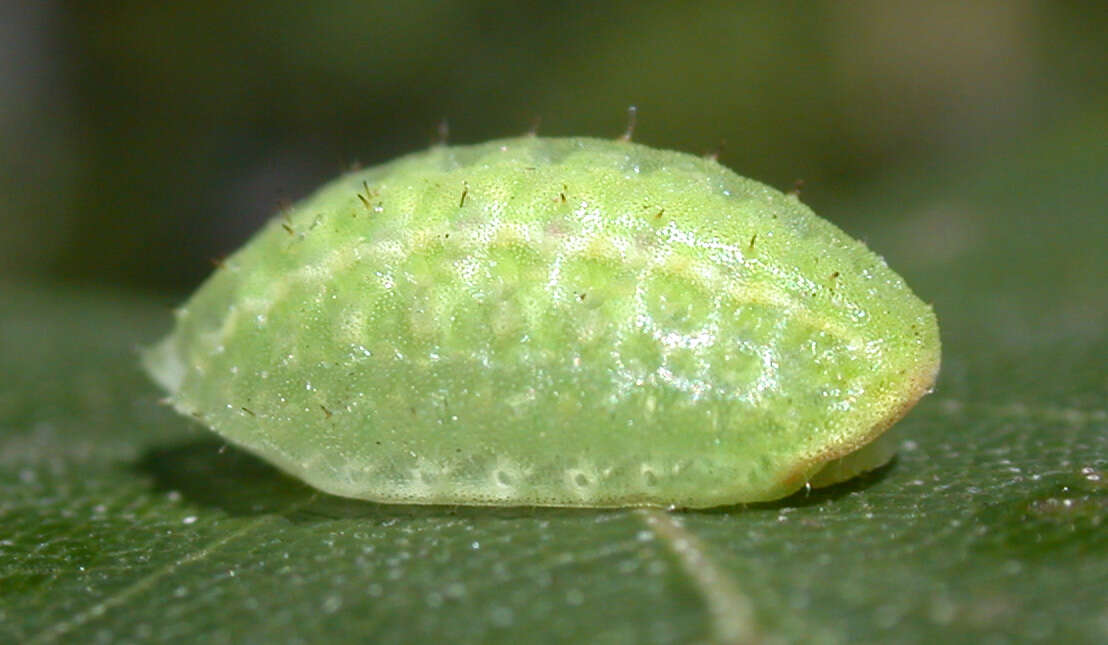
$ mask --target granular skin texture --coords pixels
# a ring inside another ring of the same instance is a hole
[[[706,507],[781,498],[810,483],[829,484],[883,464],[896,448],[884,432],[930,390],[940,365],[940,341],[935,315],[878,256],[790,196],[738,175],[711,160],[622,141],[525,137],[469,146],[439,147],[340,177],[271,222],[219,268],[178,312],[173,333],[146,354],[146,366],[177,408],[230,440],[327,493],[385,502],[429,504]]]

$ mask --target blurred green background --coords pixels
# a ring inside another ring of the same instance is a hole
[[[211,260],[232,251],[284,201],[295,200],[354,163],[373,164],[429,144],[441,119],[449,121],[451,142],[465,143],[522,133],[541,117],[540,134],[616,136],[624,130],[627,106],[639,106],[638,142],[699,153],[724,145],[721,162],[781,189],[805,179],[805,202],[850,232],[863,234],[849,205],[887,178],[990,154],[1016,140],[1076,128],[1102,140],[1108,121],[1108,77],[1105,73],[1108,23],[1103,3],[1027,2],[648,2],[603,3],[375,2],[3,3],[0,21],[0,273],[13,276],[186,292],[211,271]],[[920,253],[956,254],[973,227],[960,220],[956,195],[935,187],[947,209],[926,216],[893,210],[882,215],[922,236]]]

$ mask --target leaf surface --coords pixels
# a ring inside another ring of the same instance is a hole
[[[360,638],[382,643],[571,642],[622,643],[763,642],[1105,641],[1108,628],[1108,236],[1104,211],[1108,151],[1084,139],[1087,129],[1014,145],[994,157],[893,180],[851,203],[816,210],[850,213],[849,232],[866,238],[924,299],[934,301],[944,336],[944,363],[939,385],[898,427],[905,441],[891,466],[846,484],[774,503],[692,512],[388,506],[337,498],[314,492],[159,405],[157,390],[138,369],[137,349],[167,329],[169,305],[164,299],[42,285],[0,286],[0,641],[33,643],[118,641],[323,642]]]

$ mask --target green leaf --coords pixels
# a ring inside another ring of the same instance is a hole
[[[39,285],[0,288],[0,642],[194,641],[219,642],[576,642],[621,643],[753,642],[1105,641],[1108,632],[1108,286],[1108,222],[1103,213],[1108,149],[1085,139],[1106,126],[1101,121],[951,167],[896,180],[851,203],[816,209],[834,221],[838,212],[857,216],[843,224],[885,255],[921,296],[934,301],[944,335],[944,365],[938,388],[899,427],[906,440],[893,464],[858,481],[774,503],[692,512],[387,506],[326,496],[282,475],[158,404],[156,388],[138,370],[137,348],[166,331],[170,303],[157,298]]]

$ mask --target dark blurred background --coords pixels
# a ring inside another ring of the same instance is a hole
[[[1108,123],[1108,21],[1104,2],[924,2],[900,0],[845,2],[710,2],[500,3],[469,1],[324,1],[255,3],[201,2],[0,2],[0,275],[184,293],[212,269],[209,261],[234,249],[285,201],[296,200],[354,163],[373,164],[429,144],[441,119],[449,121],[451,142],[464,143],[523,133],[541,116],[541,134],[615,137],[624,130],[627,106],[639,106],[637,141],[701,154],[724,142],[722,161],[739,172],[784,189],[806,179],[805,202],[856,235],[860,226],[849,206],[887,178],[969,160],[1050,131],[1103,141]],[[886,208],[887,224],[924,244],[920,252],[950,253],[960,227],[957,196],[936,185],[938,210],[927,218]],[[936,222],[947,231],[946,243],[926,246]]]

